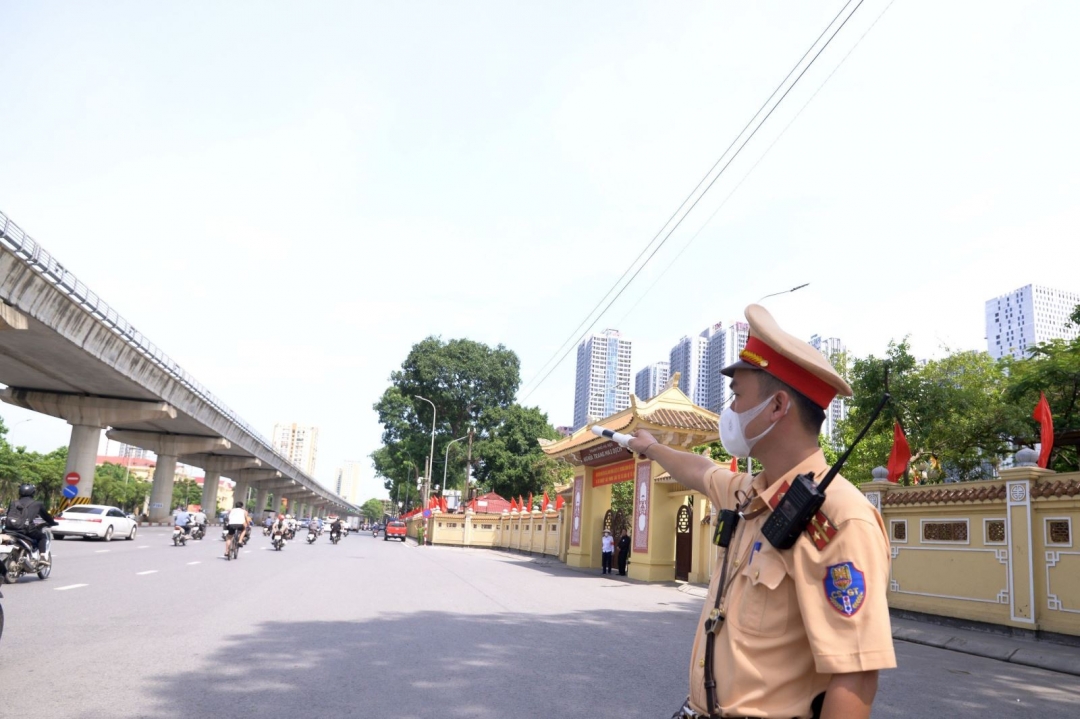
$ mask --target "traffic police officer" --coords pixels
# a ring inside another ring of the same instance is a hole
[[[705,457],[665,447],[644,429],[636,432],[629,448],[659,463],[679,483],[705,494],[720,510],[737,510],[742,516],[714,570],[692,651],[689,699],[673,717],[760,717],[858,719],[870,716],[879,670],[896,667],[886,595],[889,575],[889,543],[881,517],[859,490],[838,475],[829,487],[821,510],[790,550],[777,550],[762,536],[762,526],[794,477],[811,471],[818,482],[829,468],[817,441],[825,412],[836,395],[851,396],[851,389],[819,351],[781,329],[764,307],[752,305],[745,310],[751,333],[739,361],[721,371],[730,378],[734,401],[720,416],[721,441],[732,456],[757,458],[764,470],[755,476],[734,473]]]

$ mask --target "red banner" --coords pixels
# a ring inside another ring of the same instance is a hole
[[[635,475],[635,461],[632,459],[628,461],[596,468],[593,472],[592,481],[592,487],[598,487],[633,480]]]

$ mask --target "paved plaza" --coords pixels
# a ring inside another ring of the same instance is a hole
[[[149,529],[132,542],[56,542],[56,569],[48,582],[30,578],[3,589],[7,625],[0,646],[0,684],[6,688],[5,715],[74,719],[109,717],[253,717],[546,718],[559,717],[666,718],[684,697],[689,646],[702,600],[670,585],[648,585],[569,570],[557,562],[491,551],[415,547],[354,534],[335,547],[323,537],[312,547],[296,541],[279,554],[268,550],[269,541],[257,533],[238,562],[225,562],[217,533],[183,548],[172,547],[166,530]],[[1080,678],[900,641],[900,669],[883,675],[875,717],[1072,717],[1080,700]]]

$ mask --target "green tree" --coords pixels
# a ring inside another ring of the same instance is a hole
[[[384,505],[380,500],[373,498],[366,501],[361,507],[361,513],[368,522],[373,522],[381,519],[384,513]]]
[[[392,372],[390,385],[374,406],[383,429],[383,446],[371,456],[377,474],[382,477],[392,497],[399,496],[398,485],[411,485],[415,494],[416,479],[423,473],[425,460],[429,453],[432,424],[432,406],[416,397],[422,396],[434,403],[437,413],[435,428],[436,435],[432,484],[440,483],[444,451],[451,440],[466,435],[471,428],[478,436],[485,436],[498,422],[494,411],[511,406],[520,382],[520,363],[516,354],[500,345],[493,348],[467,339],[457,339],[444,342],[439,337],[429,337],[412,347],[400,370]],[[465,463],[460,451],[451,456],[447,475],[464,477]]]
[[[1015,406],[1023,416],[1016,438],[1017,444],[1031,446],[1039,441],[1039,428],[1031,414],[1039,400],[1040,392],[1045,393],[1052,412],[1056,439],[1049,466],[1057,471],[1077,471],[1080,467],[1076,444],[1062,445],[1058,443],[1067,435],[1075,436],[1080,430],[1080,337],[1071,340],[1057,339],[1038,344],[1031,349],[1028,356],[1019,360],[1008,358],[1002,361],[1009,377],[1005,400]],[[1080,326],[1080,305],[1070,314],[1073,327]]]
[[[475,445],[475,454],[479,459],[476,475],[477,481],[487,489],[505,497],[536,495],[552,490],[556,484],[565,484],[572,476],[572,468],[544,454],[537,440],[541,438],[553,441],[560,437],[548,421],[547,417],[538,407],[525,407],[515,404],[507,408],[493,410],[489,418],[493,424],[487,436]]]
[[[172,508],[183,506],[185,507],[190,504],[200,504],[202,496],[202,489],[194,480],[185,479],[174,482],[172,501]]]
[[[898,420],[905,431],[912,453],[911,465],[921,483],[986,478],[992,476],[1001,459],[1012,451],[1013,441],[1022,413],[1005,399],[1007,379],[1004,366],[982,352],[966,351],[952,353],[941,359],[920,363],[914,359],[906,339],[898,344],[891,342],[884,358],[871,357],[854,360],[851,375],[854,396],[850,402],[848,419],[840,424],[841,446],[850,446],[886,390],[886,373],[892,399],[860,445],[856,448],[844,469],[844,475],[856,483],[867,481],[874,467],[886,464],[892,448],[894,422]]]

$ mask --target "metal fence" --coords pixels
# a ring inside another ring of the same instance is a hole
[[[298,477],[306,481],[309,489],[321,494],[321,486],[275,449],[271,443],[182,368],[92,291],[0,210],[0,243],[25,263],[33,272],[65,294],[74,302],[105,326],[128,345],[227,418],[263,448],[274,456],[285,466],[293,467]]]

